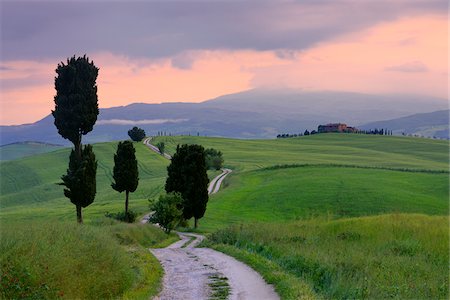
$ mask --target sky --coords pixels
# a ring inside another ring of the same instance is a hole
[[[100,70],[97,82],[100,107],[120,106],[135,102],[155,103],[168,102],[200,102],[223,95],[253,89],[298,89],[308,91],[341,91],[377,94],[411,94],[448,99],[448,0],[302,0],[192,1],[188,0],[144,1],[63,1],[1,1],[0,6],[0,78],[1,102],[0,125],[32,123],[48,115],[53,107],[55,69],[59,63],[74,55],[79,56],[86,54]]]

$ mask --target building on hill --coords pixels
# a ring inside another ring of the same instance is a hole
[[[318,133],[322,133],[337,132],[351,133],[358,132],[358,129],[354,127],[348,126],[346,125],[348,124],[340,123],[328,123],[330,124],[323,125],[319,125],[318,128]]]

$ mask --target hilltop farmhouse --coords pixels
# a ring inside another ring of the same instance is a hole
[[[351,133],[358,132],[358,129],[354,127],[347,126],[347,124],[341,123],[328,123],[330,124],[323,125],[319,125],[318,128],[318,133],[322,133],[337,132]]]

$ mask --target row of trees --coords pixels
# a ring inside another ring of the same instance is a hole
[[[55,108],[52,112],[55,126],[62,137],[71,141],[74,145],[69,158],[69,165],[66,174],[61,177],[62,181],[61,185],[65,186],[64,195],[76,206],[77,220],[79,224],[83,222],[82,209],[93,203],[96,193],[96,181],[97,161],[91,145],[82,146],[82,136],[90,132],[95,124],[99,113],[96,81],[99,69],[86,56],[75,58],[75,56],[57,65],[55,83],[56,94],[54,98]],[[168,227],[176,226],[174,220],[187,220],[193,217],[197,228],[199,218],[203,218],[208,200],[208,183],[207,168],[220,169],[223,163],[222,153],[212,148],[205,150],[201,145],[182,145],[178,146],[169,166],[165,189],[168,194],[160,198],[153,208],[162,214],[154,213],[153,221],[160,223],[168,223],[160,216],[166,216],[165,211],[170,213],[171,221]],[[114,158],[113,179],[112,188],[120,193],[125,192],[125,218],[129,212],[129,194],[137,189],[139,178],[138,166],[135,154],[135,149],[131,141],[119,142]],[[144,130],[135,127],[128,131],[129,136],[135,141],[141,141],[145,136]],[[158,143],[158,149],[164,154],[164,143]]]
[[[392,136],[392,130],[384,129],[372,129],[370,130],[360,130],[359,133],[365,134],[382,135],[388,135]]]
[[[392,130],[384,129],[373,129],[369,130],[358,130],[352,133],[359,134],[365,134],[384,135],[392,135]],[[317,134],[320,133],[315,130],[310,131],[306,130],[305,129],[304,133],[294,134],[285,133],[277,135],[277,138],[291,138],[305,136]]]
[[[65,186],[64,195],[76,206],[77,222],[82,224],[82,209],[93,203],[96,193],[96,179],[97,163],[92,145],[82,146],[82,136],[90,132],[95,124],[99,113],[96,81],[99,69],[86,56],[75,58],[68,58],[67,63],[60,62],[56,70],[55,84],[56,94],[54,98],[55,108],[52,112],[55,126],[62,137],[71,141],[74,147],[71,151],[67,173],[61,177],[62,181],[61,185]],[[138,170],[135,152],[132,142],[127,141],[118,143],[117,152],[114,156],[113,182],[111,187],[119,192],[125,191],[126,195],[125,206],[125,215],[128,215],[128,205],[129,193],[135,191],[138,185]],[[144,132],[135,128],[129,131],[130,137],[136,135],[142,140]]]

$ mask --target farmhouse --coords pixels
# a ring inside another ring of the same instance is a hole
[[[330,124],[323,125],[319,125],[318,128],[318,133],[340,132],[344,132],[349,133],[357,132],[357,129],[354,127],[347,126],[347,124],[341,123],[328,123]]]

